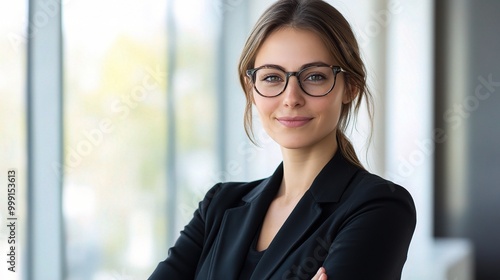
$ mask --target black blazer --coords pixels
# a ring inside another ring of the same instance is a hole
[[[378,279],[383,280],[399,279],[416,223],[416,212],[412,198],[404,188],[365,171],[348,162],[338,151],[322,170],[287,219],[260,260],[252,276],[251,280],[276,279],[311,279],[321,265],[325,267],[330,280]],[[281,164],[270,178],[246,183],[219,183],[209,190],[193,217],[169,252],[167,259],[159,264],[149,279],[153,280],[166,279],[229,280],[238,279],[249,248],[261,225],[267,210],[279,187],[283,176],[283,168]]]

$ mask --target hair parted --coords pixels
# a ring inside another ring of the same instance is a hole
[[[346,84],[347,94],[352,94],[351,102],[342,105],[337,131],[338,146],[343,155],[351,162],[359,167],[364,168],[359,160],[353,147],[346,135],[346,131],[353,115],[359,111],[362,101],[366,100],[370,119],[373,123],[372,98],[366,83],[366,70],[360,55],[358,44],[349,23],[339,11],[326,2],[319,0],[278,0],[264,12],[258,20],[246,42],[241,55],[238,68],[240,82],[246,97],[244,124],[245,130],[251,141],[255,143],[252,124],[253,87],[246,75],[246,70],[254,68],[255,59],[260,48],[269,35],[280,28],[289,27],[307,30],[314,32],[319,36],[333,57],[347,73],[344,73]]]

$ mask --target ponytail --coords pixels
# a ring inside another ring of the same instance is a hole
[[[342,130],[337,129],[337,139],[338,147],[343,156],[349,161],[353,164],[357,166],[362,169],[365,169],[361,163],[357,156],[354,148],[352,144],[345,134],[341,131]]]

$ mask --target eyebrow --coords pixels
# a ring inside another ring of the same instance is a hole
[[[313,62],[305,64],[300,67],[298,71],[311,66],[331,66],[331,65],[321,61],[315,61],[317,62]],[[265,64],[258,67],[254,67],[257,68],[269,67],[272,68],[277,68],[285,72],[287,72],[284,67],[281,66],[276,64]]]

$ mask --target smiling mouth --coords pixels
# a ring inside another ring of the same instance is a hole
[[[277,121],[286,127],[293,128],[300,127],[305,125],[310,122],[313,118],[309,117],[280,117],[282,118],[277,118]]]

